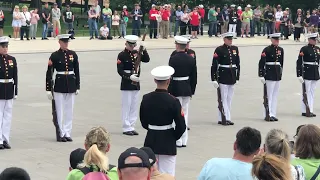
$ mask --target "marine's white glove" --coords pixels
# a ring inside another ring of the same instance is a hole
[[[139,82],[140,81],[138,76],[136,75],[138,74],[132,74],[130,77],[131,80],[135,82]]]
[[[237,79],[235,85],[238,85],[239,83],[239,81]]]
[[[219,88],[219,85],[217,81],[213,81],[213,83],[212,81],[213,85],[216,89]]]
[[[260,77],[260,80],[262,84],[265,84],[266,82],[264,77]]]
[[[15,99],[13,100],[17,99],[18,96],[16,94],[13,99]]]
[[[47,96],[49,100],[53,100],[53,95],[52,97],[51,91],[47,91]]]
[[[143,41],[141,41],[140,44],[140,46],[144,47],[143,48],[143,50],[146,50],[146,43]]]
[[[80,91],[81,90],[76,90],[75,95],[78,95]]]
[[[304,80],[302,76],[298,77],[298,80],[301,82],[299,83],[304,83]]]

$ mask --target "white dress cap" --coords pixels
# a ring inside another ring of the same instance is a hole
[[[228,32],[226,33],[225,33],[221,35],[223,38],[228,37],[234,37],[235,35],[236,34],[232,32]]]
[[[154,76],[154,79],[157,80],[166,80],[170,79],[171,75],[173,75],[175,71],[171,66],[159,66],[155,68],[151,71],[152,76]]]
[[[189,41],[190,40],[186,38],[181,36],[175,36],[174,38],[176,43],[179,44],[187,44]]]
[[[318,37],[318,33],[309,33],[311,34],[307,34],[306,37],[307,38],[317,38]]]
[[[272,38],[277,38],[281,37],[281,33],[273,33],[275,34],[270,34],[269,37]]]
[[[182,37],[187,38],[189,41],[190,43],[191,39],[191,35],[182,35]]]
[[[9,42],[9,38],[7,36],[3,36],[1,37],[0,38],[0,44],[4,44]]]
[[[71,34],[62,34],[57,36],[59,40],[68,39],[70,38]]]
[[[134,35],[127,35],[124,37],[126,41],[130,43],[135,44],[139,38],[138,36]]]

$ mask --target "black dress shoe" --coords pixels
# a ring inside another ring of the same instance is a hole
[[[311,114],[310,113],[311,117],[316,117],[316,114],[312,113]]]
[[[274,119],[274,117],[270,117],[270,122],[276,121]]]
[[[182,147],[188,147],[186,145],[182,145]]]
[[[226,126],[229,125],[227,121],[224,123],[222,121],[218,121],[218,124]]]
[[[11,149],[11,146],[5,141],[4,140],[3,145],[5,149]]]
[[[123,132],[124,135],[132,136],[135,135],[131,132],[133,131],[127,131],[129,132]]]
[[[177,148],[182,148],[183,146],[176,145]]]
[[[139,133],[138,132],[134,130],[135,131],[131,131],[133,135],[139,135]]]
[[[235,124],[231,121],[227,120],[227,124],[229,125],[233,125]]]
[[[301,115],[306,117],[306,113],[302,113]]]
[[[0,150],[6,149],[5,148],[3,144],[0,144]]]
[[[56,140],[59,142],[67,142],[66,138],[62,137],[61,137]]]
[[[278,121],[278,118],[274,117],[272,117],[274,121]]]
[[[64,137],[67,141],[72,142],[73,141],[71,137]]]

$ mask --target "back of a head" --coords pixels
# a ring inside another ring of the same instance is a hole
[[[266,147],[265,151],[269,153],[281,156],[286,159],[289,160],[290,160],[291,150],[289,139],[289,137],[286,133],[281,130],[277,129],[271,129],[273,130],[269,131],[266,137],[265,142],[265,147]]]
[[[29,180],[31,179],[29,175],[24,169],[16,167],[9,167],[11,168],[7,168],[2,172],[1,172],[0,176],[0,180]]]
[[[255,156],[252,163],[253,167],[252,168],[252,175],[258,179],[259,180],[291,180],[291,174],[290,165],[283,157],[275,155],[265,153]]]
[[[147,180],[149,177],[149,169],[144,167],[126,167],[128,168],[121,169],[121,174],[122,180]],[[133,156],[131,156],[127,158],[126,157],[125,164],[127,164],[142,163],[142,161],[140,158]]]
[[[307,159],[311,158],[320,159],[320,129],[318,126],[311,124],[306,125],[302,126],[299,132],[294,146],[295,146],[295,153],[296,157],[298,157],[302,159]]]
[[[88,149],[84,157],[84,162],[81,166],[95,165],[99,167],[101,171],[106,171],[110,168],[109,167],[108,157],[106,156],[106,152],[109,147],[110,140],[110,136],[106,129],[102,127],[94,127],[96,128],[92,128],[86,136],[85,143],[85,145]]]
[[[255,152],[259,150],[261,143],[261,132],[253,128],[248,127],[244,127],[237,133],[236,138],[237,151],[243,155],[246,156],[250,156],[254,154]]]

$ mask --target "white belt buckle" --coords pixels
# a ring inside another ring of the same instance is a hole
[[[9,79],[5,79],[4,82],[7,83],[9,82]]]
[[[65,71],[64,74],[67,75],[70,73],[67,71]]]

